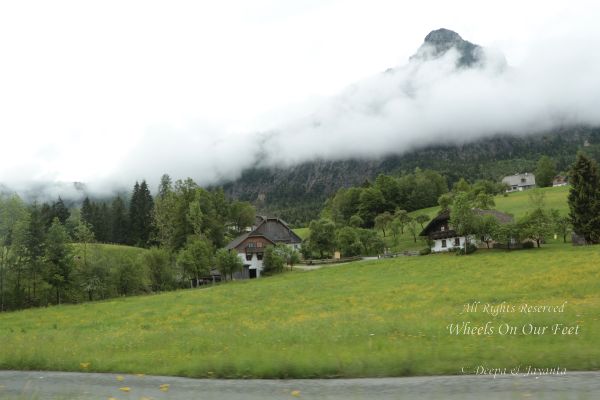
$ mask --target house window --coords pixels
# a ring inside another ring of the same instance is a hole
[[[263,259],[263,253],[257,253],[257,260],[259,260],[259,261]]]
[[[445,226],[442,225],[440,230],[443,232],[444,230],[445,232]]]
[[[258,248],[262,248],[263,247],[263,243],[262,242],[258,242],[257,245]]]
[[[252,257],[252,254],[250,253],[246,253],[246,259],[247,261],[251,261]]]
[[[249,242],[247,247],[251,248],[255,248],[256,247],[256,243],[254,242]]]
[[[442,240],[442,244],[441,242],[442,248],[446,248],[447,247],[447,243],[446,240]]]
[[[455,238],[454,241],[454,246],[460,246],[460,240],[459,238]]]

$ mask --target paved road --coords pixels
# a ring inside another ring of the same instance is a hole
[[[309,399],[341,400],[368,399],[372,400],[389,399],[432,399],[469,400],[473,399],[500,400],[516,399],[581,400],[600,398],[600,372],[589,372],[569,373],[563,376],[523,377],[460,376],[364,379],[300,380],[202,380],[167,377],[121,375],[122,381],[117,380],[117,374],[0,371],[0,399],[36,400],[107,399],[114,398],[120,400],[164,399],[175,400],[191,399],[222,400]],[[168,391],[161,391],[160,386],[169,383]],[[128,393],[119,389],[129,388]]]

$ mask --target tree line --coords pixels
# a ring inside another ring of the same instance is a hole
[[[306,258],[330,256],[336,248],[345,256],[377,254],[385,249],[384,239],[374,234],[373,229],[381,231],[383,238],[392,235],[392,244],[397,245],[399,237],[408,232],[416,244],[423,227],[430,219],[429,214],[411,215],[411,211],[439,205],[439,212],[454,210],[453,222],[461,232],[466,232],[479,238],[490,246],[493,237],[509,246],[529,239],[539,247],[549,235],[556,233],[562,236],[565,241],[572,228],[571,218],[560,214],[557,210],[547,210],[542,195],[534,195],[531,201],[532,209],[527,215],[512,223],[500,224],[494,216],[475,213],[474,209],[489,210],[495,207],[494,196],[505,193],[507,186],[500,182],[483,179],[470,183],[463,178],[457,179],[449,190],[446,177],[435,171],[416,168],[414,172],[398,176],[379,174],[372,185],[369,181],[360,186],[340,189],[326,201],[320,219],[310,221],[310,236],[302,248]],[[550,187],[556,174],[556,162],[548,156],[542,156],[538,160],[535,170],[538,187]],[[571,175],[573,171],[568,171],[565,175]]]
[[[417,169],[412,173],[396,176],[382,174],[378,175],[373,184],[366,182],[362,186],[339,189],[326,203],[320,219],[311,221],[309,239],[302,245],[305,258],[322,257],[332,254],[336,248],[343,256],[366,255],[382,254],[385,248],[384,238],[391,234],[395,246],[400,236],[408,232],[416,243],[425,223],[430,220],[430,216],[424,214],[411,216],[412,211],[434,206],[439,202],[447,203],[451,200],[446,178],[435,171]],[[504,191],[504,185],[486,180],[479,180],[472,185],[472,191],[478,205],[486,206],[493,201],[493,196]],[[453,191],[471,189],[471,185],[462,179],[453,185]],[[377,234],[378,229],[382,232],[383,238]]]
[[[190,179],[171,182],[169,175],[163,175],[156,196],[152,197],[146,181],[136,182],[128,198],[120,194],[102,202],[85,198],[80,207],[67,207],[60,197],[52,203],[26,204],[17,194],[0,196],[0,311],[70,302],[79,302],[154,291],[170,290],[199,284],[203,278],[210,277],[215,267],[224,279],[230,278],[243,266],[237,255],[221,248],[230,240],[255,222],[255,209],[250,203],[227,199],[221,189],[205,190]],[[126,244],[148,249],[143,251],[128,247],[98,247],[96,243]]]

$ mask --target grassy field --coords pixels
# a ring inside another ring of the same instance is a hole
[[[501,195],[495,196],[494,200],[496,205],[494,209],[514,215],[517,218],[524,216],[531,207],[529,196],[531,192],[536,191],[543,192],[545,195],[546,208],[551,209],[558,209],[562,214],[567,215],[568,211],[568,207],[567,198],[569,190],[568,186],[559,187],[539,188],[528,191],[508,193],[507,196]],[[409,213],[412,215],[426,214],[432,217],[437,214],[439,207],[436,206],[416,211]]]
[[[87,251],[92,254],[96,253],[100,253],[109,259],[124,258],[134,259],[146,251],[146,249],[137,247],[123,245],[111,244],[91,243],[93,244],[87,244]],[[79,252],[83,251],[83,244],[77,243],[73,243],[72,245],[75,250]]]
[[[200,377],[283,378],[385,376],[459,374],[463,366],[467,372],[479,365],[510,368],[515,366],[562,367],[572,370],[600,369],[600,248],[552,244],[542,248],[512,252],[498,251],[481,251],[469,256],[435,255],[360,262],[306,272],[292,272],[266,279],[236,282],[205,289],[185,290],[158,295],[125,298],[101,302],[0,314],[0,369],[82,370],[81,363],[89,363],[86,370]],[[508,335],[452,336],[446,326],[463,321],[479,326],[489,321],[495,326],[505,323],[516,326],[561,324],[578,326],[579,335]],[[559,305],[567,301],[564,313],[548,314],[509,313],[495,317],[481,312],[461,314],[464,305],[473,301],[514,304]]]
[[[308,237],[310,233],[310,229],[307,227],[303,227],[305,228],[297,228],[292,230],[300,237],[300,238],[304,240],[304,239],[308,238]]]

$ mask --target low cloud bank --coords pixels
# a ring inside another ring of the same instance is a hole
[[[375,158],[391,154],[400,154],[433,144],[460,144],[499,134],[528,135],[571,125],[600,125],[600,81],[600,55],[591,49],[599,48],[600,41],[590,38],[573,40],[564,40],[538,46],[519,67],[507,66],[503,55],[497,50],[484,49],[480,62],[468,68],[456,67],[460,53],[452,48],[440,57],[431,59],[413,58],[404,66],[388,70],[350,86],[337,96],[316,101],[292,112],[293,117],[278,116],[280,122],[261,132],[246,134],[221,133],[199,134],[192,131],[180,131],[172,137],[157,132],[146,135],[139,157],[130,161],[128,169],[144,169],[146,176],[158,177],[165,171],[177,177],[192,176],[204,185],[238,177],[242,170],[252,166],[283,167],[317,159]]]
[[[284,167],[316,159],[374,158],[392,154],[400,154],[429,145],[463,143],[499,134],[526,135],[572,125],[600,125],[600,53],[594,50],[600,48],[598,37],[587,36],[556,40],[538,45],[519,66],[508,66],[499,51],[483,50],[481,61],[468,68],[456,66],[460,53],[453,48],[438,58],[413,57],[406,65],[388,70],[352,85],[334,97],[308,102],[302,107],[281,112],[274,123],[252,133],[231,131],[214,125],[196,123],[175,127],[162,125],[144,129],[131,146],[126,156],[109,166],[111,172],[95,182],[87,182],[88,190],[106,194],[116,187],[129,188],[136,179],[146,178],[154,189],[162,173],[168,173],[175,179],[191,177],[201,184],[212,184],[239,177],[244,169],[254,166]],[[46,195],[54,197],[57,185],[53,185]],[[23,183],[15,189],[22,191],[27,185]],[[82,191],[74,191],[71,196],[81,195]]]

